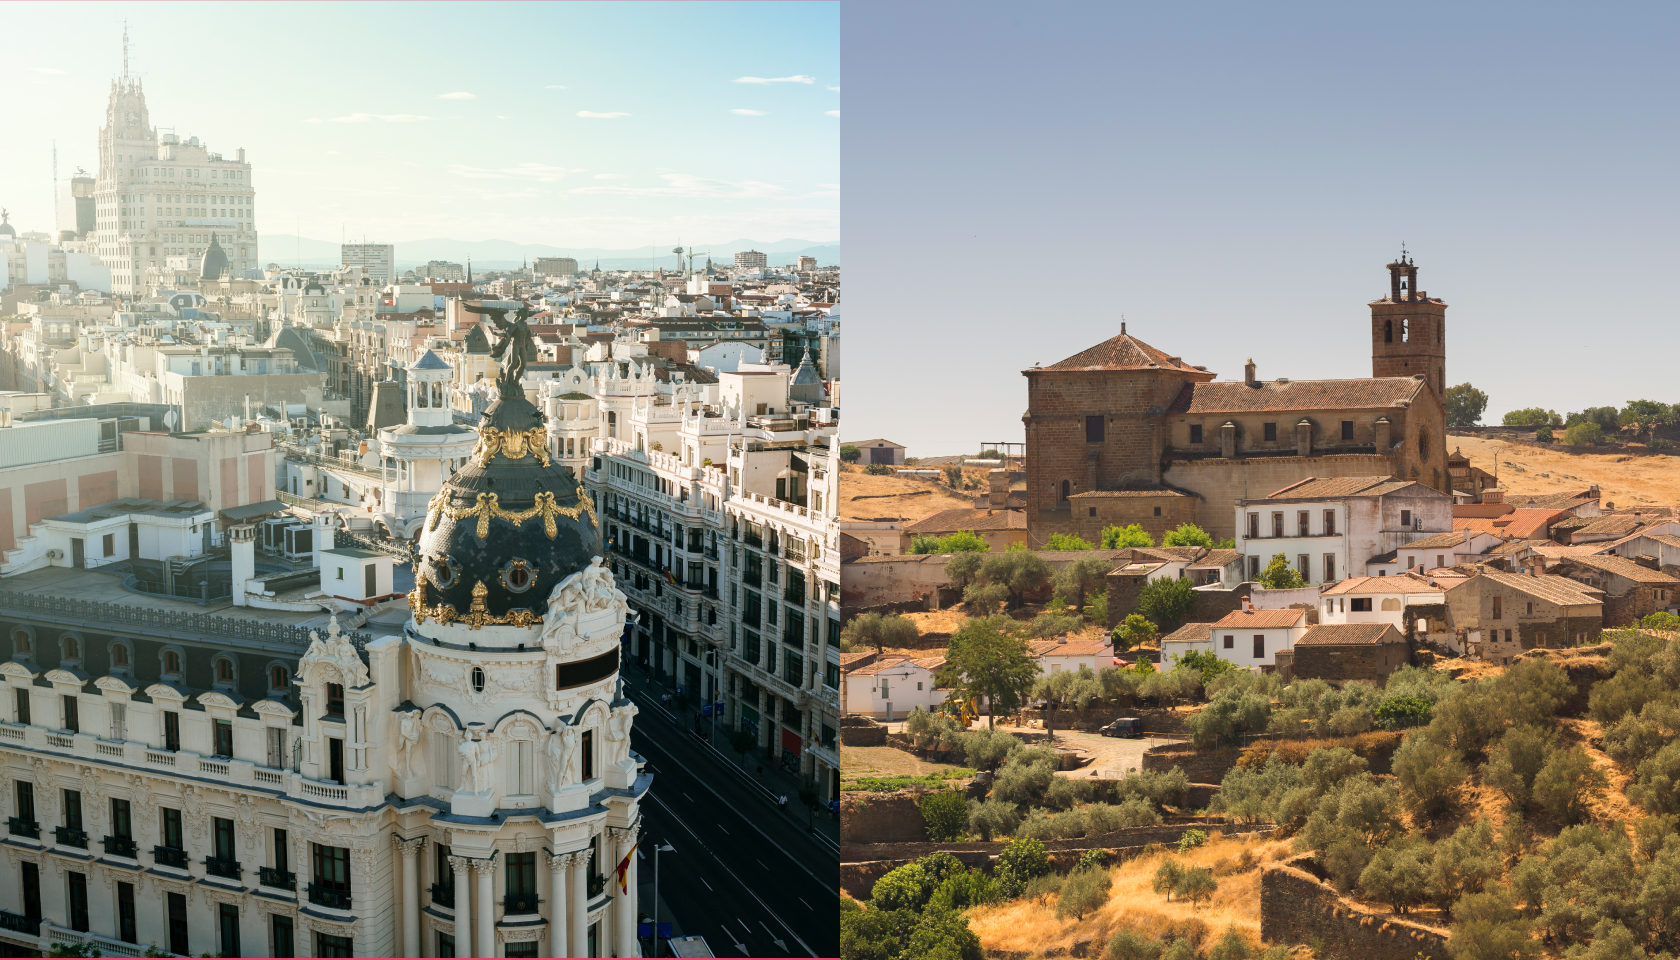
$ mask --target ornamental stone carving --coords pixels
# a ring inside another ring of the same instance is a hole
[[[312,668],[319,663],[331,665],[337,672],[344,685],[350,689],[368,685],[370,678],[368,671],[349,639],[341,633],[335,613],[330,620],[326,639],[311,630],[309,648],[299,662],[298,675],[312,678]]]
[[[397,713],[397,740],[396,749],[390,761],[391,768],[404,778],[413,777],[412,753],[420,737],[421,726],[420,722],[421,711],[416,709]]]

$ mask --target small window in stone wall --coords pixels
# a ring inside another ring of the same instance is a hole
[[[1199,444],[1203,442],[1202,425],[1198,424],[1192,424],[1189,428],[1189,442],[1193,444]]]
[[[1266,442],[1275,442],[1277,439],[1277,426],[1275,422],[1268,422],[1263,424],[1263,437]]]
[[[1102,442],[1105,438],[1105,421],[1103,416],[1087,416],[1085,420],[1086,424],[1086,436],[1087,442]]]

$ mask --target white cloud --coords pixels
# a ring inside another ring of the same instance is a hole
[[[814,84],[815,80],[811,77],[803,75],[792,75],[792,76],[773,78],[766,78],[746,76],[737,78],[732,82],[754,84],[789,83]]]
[[[761,181],[745,181],[735,182],[711,179],[680,173],[667,173],[659,176],[664,182],[662,186],[638,187],[605,184],[572,188],[569,192],[573,194],[642,197],[673,197],[741,200],[746,199],[794,200],[806,198],[788,193],[782,186]],[[829,192],[825,191],[817,196],[829,196]]]
[[[504,120],[513,119],[513,118],[509,116],[497,115],[496,119],[500,120]]]
[[[496,169],[475,167],[459,164],[450,165],[448,173],[470,179],[528,179],[540,182],[557,182],[569,174],[586,172],[581,168],[567,168],[527,162],[508,168]]]
[[[737,108],[730,111],[733,114],[744,116],[764,116],[768,114],[764,111],[741,108]]]
[[[832,110],[830,111],[825,111],[825,115],[832,117],[838,118],[840,115],[840,110]]]
[[[840,92],[840,86],[830,86],[826,88],[833,92]]]
[[[628,112],[598,112],[585,110],[577,112],[577,116],[582,118],[611,119],[630,116]]]
[[[602,180],[611,180],[628,179],[627,175],[609,173],[595,174],[593,179]]]
[[[302,122],[311,123],[322,123],[323,121],[319,118],[309,118]]]
[[[30,67],[29,69],[37,73],[57,75],[64,75],[68,72],[62,69],[47,67]]]
[[[565,85],[549,85],[544,88],[547,89],[568,89]]]
[[[346,116],[333,118],[332,122],[345,123],[363,123],[375,120],[390,122],[412,122],[428,120],[427,116],[403,114],[389,115],[374,115],[366,113],[358,112]]]
[[[475,95],[469,92],[458,91],[439,95],[437,99],[462,100],[468,100],[475,99]]]

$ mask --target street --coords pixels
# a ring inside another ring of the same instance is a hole
[[[800,956],[833,957],[838,955],[838,850],[807,830],[807,812],[793,797],[784,811],[738,769],[692,737],[686,721],[662,707],[657,687],[627,673],[625,687],[640,709],[633,731],[633,745],[655,775],[652,791],[642,807],[644,822],[639,867],[644,906],[653,904],[654,847],[668,843],[675,851],[659,854],[660,920],[675,922],[675,935],[702,935],[716,956]]]

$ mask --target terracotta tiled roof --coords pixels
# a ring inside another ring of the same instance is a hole
[[[1453,521],[1454,531],[1481,533],[1503,537],[1507,536],[1503,528],[1496,525],[1496,521],[1491,518],[1475,518],[1455,517]]]
[[[1054,656],[1072,656],[1076,657],[1093,656],[1112,652],[1112,641],[1106,637],[1092,638],[1081,637],[1064,641],[1053,639],[1028,642],[1031,655],[1035,657]]]
[[[1321,596],[1335,596],[1359,593],[1408,594],[1427,594],[1443,592],[1443,588],[1413,574],[1403,574],[1392,577],[1354,577],[1340,582],[1322,592]]]
[[[1215,549],[1190,564],[1190,568],[1220,568],[1242,558],[1244,554],[1240,551],[1233,549]]]
[[[1171,562],[1194,561],[1201,557],[1207,548],[1196,546],[1188,547],[1139,547],[1131,548],[1134,560],[1153,559]]]
[[[1184,363],[1181,358],[1171,356],[1123,332],[1117,336],[1080,352],[1059,362],[1035,370],[1057,371],[1100,370],[1168,370],[1211,379],[1215,374]]]
[[[1535,576],[1529,574],[1491,571],[1485,571],[1450,589],[1475,589],[1474,585],[1478,579],[1486,579],[1547,601],[1564,605],[1601,605],[1603,592],[1562,576],[1546,574]]]
[[[1281,610],[1255,610],[1249,611],[1237,610],[1228,614],[1213,625],[1214,629],[1250,629],[1285,628],[1299,625],[1307,613],[1302,609],[1283,609]]]
[[[861,652],[844,653],[840,654],[840,664],[843,670],[870,662],[878,655],[873,651],[863,651]]]
[[[1528,539],[1546,536],[1551,524],[1570,515],[1563,511],[1550,508],[1534,508],[1530,507],[1516,510],[1494,521],[1500,525],[1501,536]]]
[[[1376,496],[1390,493],[1416,482],[1393,477],[1368,476],[1360,477],[1307,478],[1267,495],[1266,499],[1314,499],[1356,496]]]
[[[929,670],[931,672],[935,671],[944,664],[944,657],[922,658],[911,658],[892,656],[852,669],[849,673],[854,676],[865,676],[874,675],[886,670],[907,664]]]
[[[1164,487],[1148,487],[1111,490],[1087,491],[1070,495],[1068,499],[1100,499],[1123,498],[1167,497],[1181,497],[1189,495],[1181,491],[1163,486]]]
[[[1357,623],[1353,624],[1323,624],[1310,627],[1295,645],[1327,645],[1404,643],[1406,639],[1389,623]]]
[[[1596,502],[1578,493],[1561,493],[1559,494],[1545,494],[1508,496],[1505,501],[1519,508],[1549,508],[1563,510],[1573,510],[1587,503]]]
[[[1400,550],[1434,548],[1441,548],[1462,545],[1466,539],[1466,535],[1460,531],[1439,533],[1400,545]]]
[[[1371,378],[1369,379],[1263,381],[1251,386],[1241,380],[1186,384],[1169,408],[1169,413],[1206,414],[1403,408],[1427,387],[1424,380],[1410,378]]]
[[[907,533],[955,532],[959,530],[976,531],[1027,530],[1025,514],[1017,511],[995,511],[973,508],[955,508],[937,512],[908,525],[904,528]]]
[[[1644,521],[1628,515],[1609,515],[1590,519],[1587,523],[1576,529],[1576,536],[1621,538],[1636,531],[1645,525]]]
[[[1186,623],[1177,630],[1161,638],[1162,642],[1173,641],[1202,641],[1210,639],[1212,630],[1214,625],[1210,623]]]
[[[1572,556],[1567,559],[1574,563],[1640,583],[1655,584],[1671,584],[1680,583],[1675,577],[1641,565],[1634,560],[1610,554]]]

